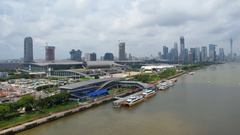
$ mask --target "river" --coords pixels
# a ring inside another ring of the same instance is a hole
[[[113,108],[110,102],[98,106],[60,119],[17,134],[20,135],[98,135],[144,135],[148,134],[153,135],[167,134],[172,135],[213,135],[240,134],[239,124],[240,126],[240,104],[240,75],[240,64],[234,63],[229,64],[217,65],[197,70],[195,75],[188,75],[186,74],[179,77],[177,83],[169,89],[165,91],[157,91],[157,95],[151,98],[147,99],[143,102],[132,107],[127,107]],[[206,84],[208,80],[211,84]]]

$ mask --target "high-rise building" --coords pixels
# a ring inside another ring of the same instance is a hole
[[[175,48],[173,48],[170,50],[169,57],[166,59],[170,60],[174,60]]]
[[[114,59],[114,57],[112,53],[105,53],[104,60],[107,61],[113,61]]]
[[[184,40],[184,36],[180,36],[180,50],[181,60],[184,60],[185,56],[184,58],[185,50],[185,45]]]
[[[190,50],[192,55],[192,59],[191,57],[193,63],[195,60],[195,48],[190,48]]]
[[[31,37],[26,37],[24,40],[24,62],[33,62],[33,41]]]
[[[95,52],[91,53],[90,54],[90,61],[97,61],[97,56]]]
[[[231,56],[230,56],[232,60],[233,58],[232,47],[233,39],[231,37],[230,42],[230,52]]]
[[[128,60],[127,53],[125,55],[125,60]]]
[[[237,59],[237,54],[235,53],[233,53],[233,59]]]
[[[81,57],[82,53],[83,52],[79,50],[75,51],[73,48],[69,53],[70,53],[70,60],[77,61],[82,61]]]
[[[163,59],[167,59],[168,47],[164,46],[163,47]]]
[[[224,48],[219,48],[219,57],[220,61],[224,61],[225,57],[224,59]]]
[[[94,52],[92,53],[85,53],[85,61],[96,61],[97,59],[96,53]]]
[[[121,42],[120,44],[119,42],[119,60],[126,60],[125,53],[125,42]]]
[[[202,46],[201,49],[201,61],[207,61],[207,46]]]
[[[193,55],[191,51],[189,51],[188,57],[189,59],[188,60],[189,62],[193,62],[193,56],[191,55]]]
[[[188,49],[185,48],[184,51],[184,61],[188,61]]]
[[[195,62],[200,62],[200,49],[201,48],[197,47],[195,49]]]
[[[48,61],[54,61],[55,59],[55,46],[45,46],[45,60]]]
[[[216,45],[212,44],[209,44],[209,61],[216,61],[216,50],[215,52]]]
[[[130,52],[129,55],[129,60],[132,60],[132,57]]]
[[[174,60],[178,60],[178,46],[176,42],[174,44],[174,56],[173,54]]]

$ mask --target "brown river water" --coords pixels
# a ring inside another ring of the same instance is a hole
[[[223,135],[240,135],[240,63],[230,63],[226,64],[213,66],[197,70],[195,75],[190,75],[186,74],[179,77],[177,83],[172,87],[165,91],[157,91],[157,95],[146,100],[132,107],[127,107],[113,108],[111,102],[106,103],[90,109],[57,120],[49,123],[44,124],[35,128],[18,133],[18,135],[148,135]],[[206,83],[210,80],[210,84]]]

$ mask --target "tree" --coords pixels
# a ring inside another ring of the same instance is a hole
[[[97,75],[93,77],[95,78],[93,79],[99,79],[99,76]]]
[[[10,112],[10,107],[8,106],[1,105],[0,108],[0,118],[3,119],[5,114],[8,114],[6,113]]]
[[[18,102],[21,108],[26,107],[27,111],[30,111],[34,102],[34,97],[29,95],[27,95],[23,96],[22,98],[20,98]]]
[[[10,72],[12,73],[8,73],[8,75],[14,75],[14,73]]]
[[[188,68],[189,67],[186,66],[182,67],[182,70],[188,70]]]

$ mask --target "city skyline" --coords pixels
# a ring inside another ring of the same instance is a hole
[[[0,27],[2,31],[0,35],[0,59],[13,59],[23,57],[23,46],[22,42],[24,38],[29,36],[33,38],[33,45],[34,59],[40,58],[44,59],[45,55],[45,49],[44,47],[46,42],[51,42],[51,45],[56,46],[56,59],[64,59],[69,58],[69,50],[73,48],[78,48],[84,52],[96,52],[98,56],[104,56],[105,52],[110,52],[118,57],[118,40],[127,44],[126,49],[126,53],[131,53],[132,56],[139,57],[149,56],[153,53],[155,57],[158,52],[163,52],[163,46],[171,47],[176,41],[180,47],[179,39],[179,35],[184,36],[185,40],[184,42],[185,48],[189,48],[207,46],[212,43],[217,44],[217,48],[223,48],[226,56],[230,51],[229,39],[233,37],[233,54],[238,53],[240,49],[239,43],[239,24],[240,18],[237,16],[239,12],[232,9],[239,9],[238,1],[229,1],[225,0],[216,2],[212,1],[197,1],[193,2],[189,0],[186,1],[187,5],[177,1],[172,0],[168,1],[148,1],[136,0],[131,2],[126,0],[113,2],[109,1],[107,2],[86,0],[70,2],[50,1],[25,1],[21,2],[14,0],[1,1],[0,14]],[[12,55],[8,55],[10,51]],[[121,5],[116,7],[116,4]],[[216,49],[218,55],[218,49]]]

